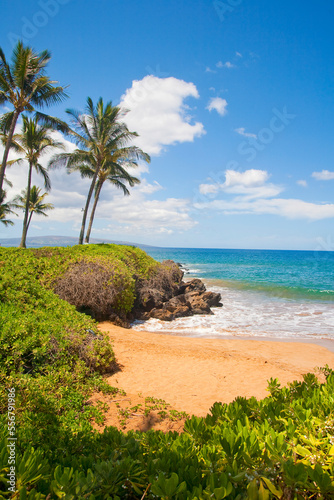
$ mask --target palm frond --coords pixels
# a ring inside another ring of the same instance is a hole
[[[0,120],[0,132],[3,134],[8,134],[13,119],[14,113],[13,111],[1,115]]]
[[[41,124],[45,125],[53,129],[61,132],[67,134],[70,132],[70,128],[68,124],[65,122],[55,117],[47,115],[43,113],[36,111],[35,116]]]
[[[50,191],[51,187],[51,181],[46,169],[40,164],[36,164],[35,167],[37,173],[41,174],[44,180],[44,186],[47,191]]]

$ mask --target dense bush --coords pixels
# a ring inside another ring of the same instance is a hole
[[[251,500],[278,499],[334,499],[334,375],[328,370],[326,383],[319,384],[312,374],[305,376],[303,382],[295,382],[287,388],[281,388],[275,379],[269,383],[270,396],[262,400],[238,398],[230,405],[215,403],[206,419],[193,417],[186,421],[184,433],[130,432],[126,435],[114,428],[106,428],[102,435],[87,429],[74,433],[55,426],[52,435],[37,448],[34,436],[28,433],[29,426],[18,432],[18,481],[21,486],[21,498],[77,499],[104,500],[153,498],[186,500],[217,499],[247,499]],[[4,499],[9,497],[4,490],[8,453],[4,438],[0,458],[0,488]]]
[[[179,285],[181,281],[183,276],[183,272],[177,264],[170,260],[165,260],[161,264],[144,284],[143,289],[156,289],[167,294],[167,298],[171,298],[173,296],[173,292]]]
[[[269,382],[270,396],[262,400],[238,398],[230,405],[215,403],[206,419],[193,417],[187,420],[182,434],[150,431],[146,433],[131,432],[126,435],[114,428],[106,428],[102,435],[92,429],[91,421],[103,422],[103,411],[89,404],[88,399],[93,391],[118,392],[104,381],[100,374],[116,369],[114,355],[109,340],[97,330],[96,323],[53,292],[55,284],[75,275],[74,269],[98,269],[110,274],[106,284],[116,275],[130,286],[119,292],[119,309],[123,307],[121,301],[127,297],[124,311],[129,310],[134,299],[135,283],[147,279],[158,284],[164,280],[173,287],[178,278],[177,270],[160,267],[141,250],[111,245],[92,246],[33,250],[0,249],[0,380],[2,388],[0,399],[0,498],[88,500],[161,498],[166,500],[239,499],[261,500],[274,499],[334,499],[334,374],[328,367],[324,370],[327,382],[320,384],[312,373],[284,389],[274,379]],[[8,391],[15,387],[16,449],[16,493],[8,491]]]
[[[98,331],[96,322],[86,315],[79,313],[74,306],[63,300],[52,290],[56,282],[74,266],[95,265],[101,262],[105,269],[112,268],[117,279],[131,285],[123,290],[117,300],[127,299],[129,308],[134,299],[133,291],[136,274],[142,277],[149,274],[157,264],[139,249],[114,245],[90,245],[69,248],[15,249],[0,248],[0,382],[2,387],[14,387],[18,388],[17,409],[18,424],[29,433],[24,439],[25,443],[32,441],[38,446],[52,441],[55,428],[77,431],[90,426],[89,422],[93,417],[101,421],[102,413],[85,402],[93,391],[114,392],[112,388],[105,383],[99,374],[112,373],[117,367],[113,350],[108,336]],[[0,412],[5,413],[7,403],[5,391],[0,392]]]

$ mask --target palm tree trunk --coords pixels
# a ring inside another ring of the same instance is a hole
[[[93,205],[91,214],[89,224],[86,235],[85,242],[88,243],[89,243],[90,235],[94,218],[96,209],[103,183],[104,182],[100,181],[99,180],[97,190],[95,196],[94,203]]]
[[[83,215],[81,229],[79,237],[79,241],[78,243],[79,245],[83,244],[84,235],[85,227],[90,201],[92,196],[96,181],[100,168],[98,165],[94,174],[87,198],[85,207]]]
[[[26,248],[26,239],[28,228],[28,220],[29,210],[30,194],[31,186],[32,168],[33,166],[31,162],[29,165],[28,182],[26,196],[26,203],[24,216],[23,227],[22,236],[21,241],[19,247],[22,248]]]
[[[19,111],[15,109],[12,120],[4,152],[3,157],[2,163],[0,171],[0,193],[2,192],[2,188],[4,180],[6,166],[9,152],[16,125],[18,117],[20,113]]]
[[[29,218],[27,225],[27,231],[28,231],[31,220],[33,214],[33,210],[32,212],[31,210]]]

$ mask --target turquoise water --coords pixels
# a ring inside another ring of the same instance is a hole
[[[248,250],[187,249],[148,249],[149,254],[157,260],[171,259],[182,264],[185,271],[185,279],[198,277],[204,280],[208,289],[221,292],[224,308],[214,310],[214,316],[198,316],[177,319],[171,323],[151,320],[143,325],[138,323],[135,328],[155,331],[176,332],[187,335],[215,337],[231,335],[313,338],[334,338],[334,252],[290,251]]]

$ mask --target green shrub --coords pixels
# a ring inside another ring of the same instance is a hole
[[[138,249],[105,245],[93,245],[63,249],[44,249],[34,250],[0,249],[0,383],[3,389],[0,394],[0,499],[10,498],[36,500],[48,499],[81,500],[155,499],[197,500],[208,499],[248,500],[279,499],[334,499],[334,373],[328,366],[322,369],[327,381],[320,384],[313,374],[304,375],[304,380],[282,388],[277,380],[269,380],[269,396],[263,400],[239,398],[229,404],[215,403],[206,418],[192,417],[186,421],[183,433],[133,432],[125,434],[110,426],[101,435],[92,429],[92,419],[103,424],[103,411],[89,404],[88,399],[92,392],[117,393],[100,375],[115,368],[114,354],[107,338],[97,330],[97,324],[54,293],[52,287],[76,267],[100,266],[104,273],[116,270],[130,286],[120,291],[119,297],[128,297],[127,309],[133,301],[133,283],[138,280],[155,279],[163,273],[157,264]],[[8,391],[15,387],[16,449],[16,493],[8,491]]]
[[[125,499],[157,498],[186,500],[219,499],[318,499],[330,500],[334,497],[334,377],[329,372],[326,383],[317,383],[312,375],[305,376],[303,382],[295,382],[283,389],[273,379],[269,385],[270,396],[262,400],[239,398],[229,404],[215,403],[206,418],[193,417],[187,420],[182,434],[150,431],[123,433],[114,428],[107,428],[101,435],[82,425],[75,428],[68,419],[68,427],[60,426],[61,416],[55,414],[55,425],[49,428],[49,437],[36,444],[36,437],[32,432],[38,426],[33,421],[18,430],[18,463],[30,464],[22,481],[22,489],[53,498]],[[4,491],[4,474],[6,467],[5,450],[0,457],[0,491]],[[84,400],[77,399],[74,404],[80,407]],[[33,447],[27,445],[29,439]]]

